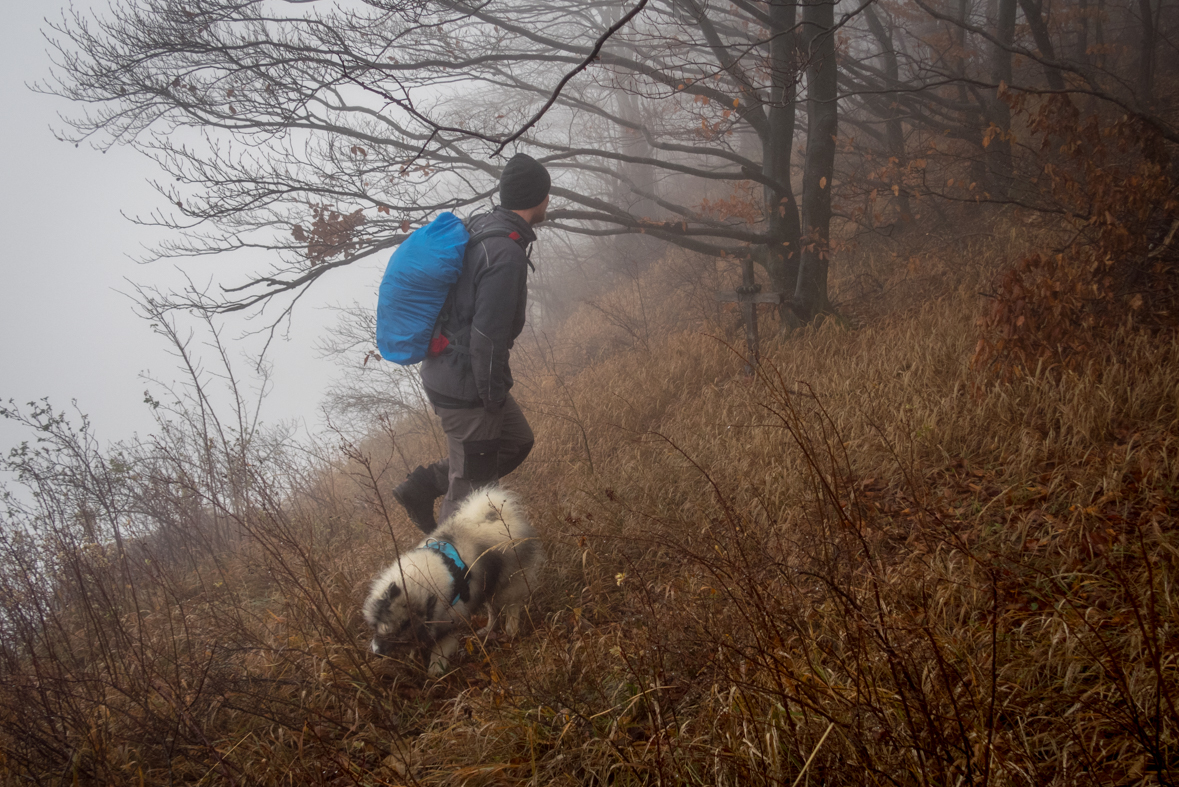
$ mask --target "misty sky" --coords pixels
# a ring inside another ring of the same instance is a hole
[[[142,395],[149,386],[142,373],[169,382],[179,376],[167,346],[133,311],[132,282],[163,287],[182,281],[171,260],[144,266],[133,261],[160,233],[129,222],[121,213],[145,215],[161,201],[147,182],[158,174],[149,160],[125,147],[106,153],[57,141],[51,133],[58,113],[72,110],[66,101],[32,92],[25,84],[48,78],[50,64],[42,19],[60,16],[56,3],[13,3],[6,12],[2,36],[0,81],[6,118],[0,164],[3,168],[3,282],[0,293],[0,400],[22,403],[48,396],[60,409],[76,398],[79,410],[88,414],[102,442],[150,433],[154,422]],[[330,361],[319,359],[313,345],[335,318],[328,306],[373,300],[384,259],[360,262],[320,283],[317,293],[301,301],[288,339],[273,345],[273,387],[264,410],[266,421],[297,419],[313,431],[319,426],[319,403],[326,384],[343,373]],[[223,330],[237,359],[259,346],[256,340],[238,339],[250,325],[234,319]],[[234,257],[219,263],[201,260],[183,262],[195,281],[207,282],[214,265],[225,271],[240,263]],[[0,421],[0,450],[5,451],[30,436]],[[238,370],[246,373],[248,365],[243,359]]]

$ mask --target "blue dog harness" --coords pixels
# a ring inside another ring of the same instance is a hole
[[[456,595],[450,606],[455,606],[459,601],[468,602],[470,598],[470,588],[467,576],[468,569],[453,545],[449,542],[429,539],[422,548],[437,552],[451,574],[453,583],[456,590]]]

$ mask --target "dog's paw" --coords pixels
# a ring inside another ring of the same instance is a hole
[[[518,635],[520,627],[520,622],[521,614],[518,608],[508,609],[505,615],[504,632],[508,639],[513,639]]]
[[[428,669],[428,675],[432,678],[437,678],[443,676],[449,669],[449,660],[445,657],[441,656],[437,656],[432,659]]]

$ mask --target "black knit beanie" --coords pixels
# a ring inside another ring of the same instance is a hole
[[[551,178],[546,168],[532,157],[519,152],[511,158],[505,166],[501,174],[499,190],[501,207],[511,210],[524,210],[532,208],[540,204],[549,192],[551,184]]]

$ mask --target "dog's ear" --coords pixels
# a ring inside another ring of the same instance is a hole
[[[382,597],[386,603],[391,602],[400,595],[402,591],[399,585],[395,583],[390,583]]]

